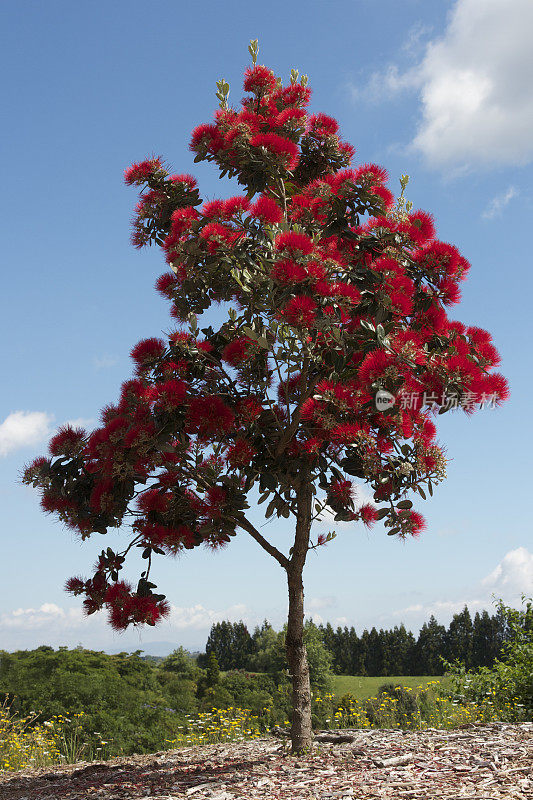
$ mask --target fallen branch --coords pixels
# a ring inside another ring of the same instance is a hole
[[[329,742],[338,744],[343,743],[350,743],[355,740],[355,736],[350,734],[343,734],[326,731],[319,731],[313,736],[313,741],[320,742]],[[290,731],[279,726],[274,726],[270,732],[275,736],[286,738],[290,737]]]

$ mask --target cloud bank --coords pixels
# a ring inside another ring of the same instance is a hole
[[[5,420],[0,424],[0,457],[4,457],[21,448],[37,444],[47,438],[51,432],[52,417],[45,412],[15,411],[7,416]]]
[[[521,165],[533,160],[533,93],[530,88],[533,71],[533,48],[530,43],[533,26],[533,2],[525,0],[457,0],[449,16],[447,26],[442,36],[427,42],[424,53],[415,65],[403,70],[394,64],[371,76],[366,87],[353,91],[356,96],[380,101],[408,90],[418,90],[421,106],[421,119],[411,144],[424,158],[430,166],[442,168],[452,166],[458,168],[477,166]]]

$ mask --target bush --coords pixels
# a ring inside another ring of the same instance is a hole
[[[507,639],[503,646],[503,656],[496,660],[492,668],[481,667],[476,670],[468,670],[461,661],[445,662],[447,673],[452,679],[453,694],[456,701],[474,703],[495,713],[500,720],[514,722],[533,719],[533,607],[532,598],[522,597],[523,610],[516,610],[505,606],[500,599],[497,604],[498,610],[506,621]]]

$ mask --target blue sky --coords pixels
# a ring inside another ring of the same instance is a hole
[[[222,554],[197,551],[157,566],[157,581],[173,605],[171,619],[158,629],[114,635],[100,615],[86,620],[61,587],[68,576],[88,572],[104,538],[82,544],[39,511],[37,494],[17,483],[22,465],[43,450],[49,433],[66,420],[83,420],[89,427],[132,371],[128,351],[140,339],[168,328],[168,308],[152,287],[164,266],[157,251],[134,251],[129,244],[129,222],[136,194],[122,183],[123,168],[151,153],[163,155],[178,171],[196,174],[204,199],[234,193],[210,164],[194,165],[188,144],[191,128],[212,117],[216,79],[224,76],[231,85],[230,100],[239,101],[249,39],[260,38],[260,60],[287,79],[293,66],[308,74],[313,91],[312,108],[338,118],[344,138],[357,147],[357,162],[373,161],[388,167],[394,192],[402,173],[411,175],[408,195],[415,205],[435,214],[439,238],[457,245],[473,266],[454,318],[489,329],[501,353],[513,396],[503,409],[481,411],[471,419],[452,413],[440,419],[439,435],[450,459],[448,479],[429,502],[417,505],[428,519],[428,530],[418,541],[393,542],[379,526],[370,534],[356,527],[340,527],[337,540],[309,559],[306,575],[308,613],[334,624],[387,627],[403,621],[415,631],[432,612],[445,624],[466,601],[473,610],[490,606],[493,593],[513,603],[533,588],[533,551],[529,516],[532,382],[530,337],[533,114],[531,31],[533,10],[530,0],[402,0],[339,0],[265,4],[122,0],[84,4],[53,0],[46,3],[4,0],[0,9],[3,122],[1,352],[4,389],[0,397],[0,526],[3,572],[0,600],[0,648],[12,649],[50,643],[113,649],[150,646],[161,641],[202,648],[212,620],[243,618],[252,626],[266,617],[281,626],[287,606],[281,569],[242,533]],[[264,528],[281,547],[289,539],[285,521]]]

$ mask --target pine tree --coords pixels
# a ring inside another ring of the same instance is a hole
[[[414,661],[411,674],[420,675],[441,675],[443,670],[442,663],[440,657],[445,655],[446,633],[445,627],[439,624],[432,614],[428,623],[424,623],[419,633],[418,639],[414,651]]]
[[[454,615],[446,633],[445,642],[445,646],[446,660],[450,661],[459,660],[465,664],[468,668],[472,661],[473,626],[470,614],[466,604],[464,608],[460,613]]]

